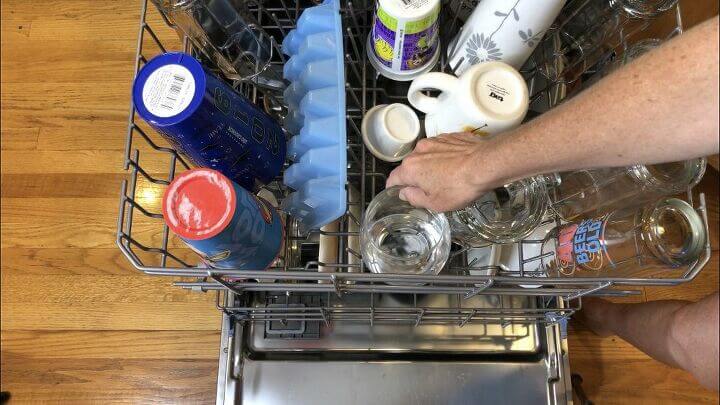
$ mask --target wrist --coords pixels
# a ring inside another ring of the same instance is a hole
[[[547,174],[550,167],[549,153],[542,144],[538,144],[538,132],[542,133],[542,128],[538,128],[535,121],[522,125],[514,130],[492,137],[483,142],[481,156],[483,169],[488,171],[487,176],[487,181],[492,188],[498,187],[521,179],[544,174],[544,181],[553,185],[556,181],[554,173]]]
[[[502,136],[483,139],[477,143],[473,150],[468,167],[469,183],[473,189],[481,193],[488,191],[501,186],[511,181],[514,171],[511,166],[514,164],[511,156],[506,153],[506,146]]]

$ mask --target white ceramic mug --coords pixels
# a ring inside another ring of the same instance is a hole
[[[400,161],[411,152],[415,141],[420,133],[420,123],[416,113],[409,106],[398,103],[387,105],[378,105],[369,110],[362,119],[361,131],[365,145],[372,154],[382,160],[390,162]]]
[[[458,75],[464,73],[470,66],[487,61],[501,61],[519,69],[532,53],[565,4],[565,0],[481,0],[460,31],[448,46],[447,53],[450,68]]]
[[[519,125],[527,113],[529,101],[527,85],[519,73],[507,64],[500,62],[488,62],[474,66],[458,78],[448,74],[436,72],[427,73],[415,79],[409,88],[408,99],[413,106],[425,113],[425,128],[427,137],[432,137],[443,133],[462,132],[473,132],[479,135],[491,135],[511,129]],[[437,97],[431,97],[422,93],[426,90],[441,91]]]

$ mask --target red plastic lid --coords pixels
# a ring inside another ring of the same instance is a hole
[[[205,168],[197,168],[183,173],[174,179],[166,190],[163,196],[162,209],[165,221],[171,230],[180,237],[193,240],[200,240],[210,238],[221,232],[230,222],[234,214],[236,203],[236,194],[232,182],[218,171]]]

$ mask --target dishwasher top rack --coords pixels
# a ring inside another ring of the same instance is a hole
[[[263,272],[204,268],[195,255],[170,233],[159,212],[159,201],[164,189],[179,171],[189,168],[188,162],[136,117],[134,106],[130,105],[124,165],[130,177],[122,183],[117,230],[117,244],[123,253],[137,269],[151,275],[163,275],[181,278],[176,284],[182,287],[204,291],[215,290],[240,294],[251,292],[272,294],[311,293],[336,295],[391,293],[408,294],[417,301],[417,295],[430,293],[453,294],[467,298],[478,294],[546,297],[545,313],[571,313],[572,308],[563,303],[590,294],[627,295],[638,291],[611,289],[616,286],[673,285],[694,279],[711,255],[709,241],[701,259],[687,267],[630,278],[604,277],[572,278],[548,278],[537,268],[542,256],[536,250],[543,240],[529,239],[511,245],[517,252],[516,264],[509,266],[484,266],[468,260],[468,249],[453,250],[448,266],[438,275],[375,274],[364,271],[357,243],[361,214],[373,196],[381,191],[392,165],[376,160],[364,147],[359,128],[363,114],[375,104],[405,101],[406,85],[378,77],[366,59],[364,49],[375,5],[369,0],[343,1],[341,8],[345,54],[348,142],[348,209],[333,231],[302,233],[293,217],[287,217],[285,250],[273,267]],[[521,72],[528,79],[531,95],[531,111],[536,115],[548,110],[576,93],[622,56],[628,45],[652,33],[651,22],[626,16],[624,24],[614,24],[601,46],[590,48],[580,34],[572,33],[568,22],[580,18],[576,12],[553,26]],[[171,49],[192,50],[187,40],[181,42],[167,26],[172,26],[161,13],[148,12],[147,0],[143,0],[134,73],[155,54]],[[255,0],[248,3],[257,20],[271,36],[281,39],[292,29],[303,9],[316,4],[310,0]],[[281,94],[260,90],[250,81],[230,81],[234,88],[270,112],[281,116],[285,113]],[[471,0],[453,0],[443,6],[441,46],[445,47],[462,23],[457,7],[471,7]],[[337,238],[337,261],[321,264],[316,253],[317,237],[321,235]],[[682,33],[681,9],[677,6],[660,17],[672,21],[662,38]],[[266,196],[281,202],[290,191],[277,179],[266,187]],[[688,200],[696,206],[708,226],[703,195],[696,196],[688,189]],[[480,312],[469,309],[461,314],[444,312],[445,319],[474,319]],[[566,7],[579,9],[596,0],[571,0]],[[541,226],[558,225],[559,219],[549,213]],[[284,58],[278,53],[271,63],[282,66]],[[438,64],[439,70],[447,70],[444,54]],[[321,315],[332,312],[335,307],[330,305],[321,310]],[[582,24],[597,24],[591,18]],[[217,305],[226,308],[221,298]]]

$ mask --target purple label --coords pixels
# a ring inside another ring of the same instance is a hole
[[[429,28],[415,34],[406,34],[404,38],[401,70],[412,70],[420,68],[425,65],[430,61],[436,50],[438,45],[437,36],[437,25],[433,25]]]
[[[387,27],[381,22],[380,18],[375,18],[375,23],[372,32],[372,44],[374,52],[379,62],[392,69],[392,62],[393,64],[396,32]]]
[[[402,24],[393,19],[390,22],[397,27],[397,32],[383,23],[383,17],[376,16],[373,27],[371,37],[373,50],[378,62],[390,68],[403,71],[413,70],[426,66],[438,49],[438,29],[436,21],[432,21],[426,29],[418,31],[416,22],[414,27],[410,27],[413,23]],[[396,43],[399,43],[399,58],[396,52]],[[405,33],[408,31],[416,31],[412,33]],[[385,19],[391,18],[385,15]]]

